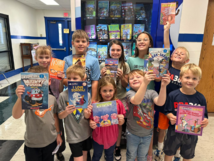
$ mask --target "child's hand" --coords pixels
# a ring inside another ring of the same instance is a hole
[[[64,71],[60,71],[57,75],[57,77],[64,79],[65,78],[65,74]]]
[[[171,115],[169,119],[172,125],[174,125],[176,123],[177,117],[173,115]]]
[[[161,86],[167,86],[170,82],[170,75],[168,74],[164,74],[164,78],[163,76],[162,79]]]
[[[144,82],[147,86],[152,80],[154,80],[156,76],[157,75],[152,73],[154,72],[146,72],[146,74],[144,76]]]
[[[166,25],[164,25],[164,32],[169,31],[171,25],[167,20]]]
[[[90,105],[84,110],[84,114],[90,117],[93,107],[94,106]]]
[[[124,121],[124,115],[120,114],[118,114],[118,117],[119,125],[123,125]]]
[[[91,128],[94,129],[98,126],[97,125],[95,121],[91,120],[90,119],[90,123],[89,123]]]
[[[117,76],[120,78],[122,78],[123,74],[123,71],[121,69],[117,68]]]
[[[59,143],[61,147],[62,142],[63,142],[61,137],[59,133],[57,136],[56,142],[57,140],[57,146]]]
[[[107,74],[106,71],[106,67],[103,67],[101,71],[101,75],[102,77],[106,75]]]
[[[203,128],[207,126],[208,124],[208,120],[209,119],[205,118],[204,119],[201,123],[201,127],[203,127]]]
[[[74,113],[72,112],[76,109],[75,106],[71,105],[68,105],[65,110],[66,110],[66,113],[69,114]]]
[[[16,93],[17,97],[21,99],[22,94],[26,91],[25,90],[24,85],[19,85],[16,90]]]

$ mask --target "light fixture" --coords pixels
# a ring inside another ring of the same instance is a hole
[[[59,5],[56,1],[52,0],[39,0],[42,2],[47,5]]]

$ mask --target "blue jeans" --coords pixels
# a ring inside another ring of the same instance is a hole
[[[152,132],[150,135],[144,137],[140,137],[133,134],[132,134],[127,130],[126,138],[127,140],[127,148],[126,157],[126,161],[134,161],[137,156],[137,161],[147,161],[147,156],[151,140],[152,136]]]
[[[93,154],[92,161],[100,161],[100,159],[102,155],[104,147],[104,146],[99,144],[93,140],[93,144],[94,152]],[[105,151],[106,161],[113,161],[114,159],[113,160],[113,155],[116,143],[108,149],[105,149]]]

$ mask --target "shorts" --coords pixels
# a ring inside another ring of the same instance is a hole
[[[83,155],[82,151],[89,151],[92,147],[92,141],[90,136],[89,138],[81,142],[72,144],[69,143],[69,144],[72,154],[73,157],[79,157]]]
[[[158,126],[158,128],[163,130],[167,130],[169,126],[169,120],[166,115],[160,112],[159,113]]]
[[[190,159],[194,158],[195,154],[195,150],[198,139],[198,136],[194,135],[190,135],[178,133],[175,132],[174,126],[170,126],[168,130],[166,138],[164,142],[164,148],[163,150],[166,155],[171,156],[175,155],[178,148],[180,147],[180,152],[181,156],[185,159]]]

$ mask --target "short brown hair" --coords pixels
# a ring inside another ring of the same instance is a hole
[[[143,71],[138,69],[136,69],[132,70],[128,75],[128,81],[129,79],[129,78],[135,74],[136,73],[142,76],[146,75],[145,74]]]
[[[116,95],[117,93],[115,81],[112,77],[106,76],[104,77],[103,77],[100,79],[98,83],[97,96],[96,100],[99,102],[102,102],[103,100],[103,99],[100,93],[102,87],[106,86],[107,85],[112,84],[115,90],[114,96],[113,96],[112,100],[115,100],[116,99]]]
[[[42,66],[33,66],[32,68],[31,66],[28,70],[28,72],[35,73],[49,73],[48,69]]]
[[[69,67],[68,67],[66,71],[66,75],[68,75],[72,74],[72,73],[80,76],[83,81],[84,76],[85,78],[85,72],[86,74],[85,69],[85,68],[81,66],[77,65],[73,65]]]
[[[193,74],[194,75],[199,77],[200,80],[202,76],[202,72],[200,67],[193,63],[191,63],[189,64],[184,65],[181,67],[180,74],[180,78],[187,72],[190,70]]]
[[[77,30],[73,33],[72,38],[72,40],[73,42],[76,38],[80,38],[84,39],[84,37],[87,41],[88,42],[89,42],[89,38],[87,34],[84,30]]]
[[[50,46],[39,46],[36,50],[36,56],[41,55],[50,55],[51,58],[52,56],[52,51]]]

